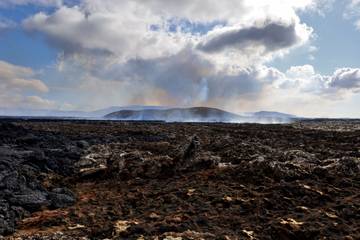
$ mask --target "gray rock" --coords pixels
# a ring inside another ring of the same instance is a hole
[[[32,191],[26,194],[14,194],[9,200],[11,204],[17,206],[21,206],[28,210],[32,212],[40,209],[41,207],[50,205],[49,204],[49,202],[47,198],[47,194],[45,192],[37,191]]]
[[[75,195],[68,189],[66,188],[57,188],[55,189],[49,193],[49,198],[51,202],[51,206],[55,208],[64,208],[73,205],[76,201]]]
[[[15,220],[11,215],[11,210],[9,204],[4,201],[1,201],[0,199],[0,236],[3,235],[13,232],[15,227]]]
[[[90,144],[88,142],[84,140],[81,140],[77,142],[77,146],[80,148],[84,149],[89,148]]]

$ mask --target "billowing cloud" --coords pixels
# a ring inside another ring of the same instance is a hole
[[[110,104],[116,104],[116,101],[121,103],[132,104],[170,105],[177,106],[193,106],[198,105],[207,106],[226,107],[232,102],[237,102],[241,101],[241,104],[251,102],[255,103],[261,98],[265,90],[277,80],[285,75],[276,69],[263,66],[255,67],[234,67],[227,69],[217,69],[212,62],[206,59],[202,58],[201,54],[194,53],[191,49],[186,49],[173,56],[153,59],[137,59],[129,61],[125,64],[115,64],[110,67],[100,67],[101,71],[88,71],[81,69],[81,65],[76,65],[76,61],[70,63],[68,59],[60,65],[62,73],[69,76],[73,76],[81,82],[76,88],[72,87],[70,91],[78,91],[74,96],[78,95],[82,96],[86,95],[86,103],[99,107],[104,106],[106,101],[110,101]]]
[[[82,107],[91,106],[99,108],[111,105],[138,104],[180,106],[193,106],[198,105],[223,107],[232,101],[256,102],[263,93],[264,87],[276,80],[281,73],[275,69],[266,67],[255,67],[224,69],[217,69],[212,62],[204,58],[190,49],[186,49],[173,56],[151,59],[136,59],[123,63],[101,66],[92,71],[90,71],[75,60],[65,59],[61,63],[60,73],[68,79],[52,87],[61,89],[68,99],[75,99]]]
[[[44,34],[50,44],[60,49],[64,54],[58,66],[60,71],[66,66],[77,66],[77,71],[83,71],[84,79],[92,79],[122,82],[134,89],[134,96],[147,96],[152,91],[140,90],[145,86],[174,104],[206,104],[221,101],[226,97],[233,98],[244,96],[255,96],[261,93],[264,77],[260,77],[259,69],[268,68],[261,65],[278,55],[285,54],[289,49],[306,43],[312,34],[312,29],[301,22],[296,12],[308,8],[314,8],[316,1],[309,0],[287,1],[279,0],[270,3],[264,0],[259,1],[241,0],[217,1],[212,0],[190,1],[171,1],[157,0],[143,1],[85,0],[75,6],[62,6],[52,13],[39,13],[25,20],[22,24],[27,31]]]
[[[64,6],[51,15],[40,13],[25,21],[23,26],[29,31],[36,31],[44,33],[47,37],[50,43],[64,51],[66,55],[77,54],[94,54],[99,55],[103,54],[116,56],[119,59],[125,60],[136,57],[145,58],[153,58],[173,54],[192,41],[192,37],[186,34],[164,31],[168,27],[164,26],[157,30],[152,30],[152,24],[162,24],[160,16],[154,16],[145,12],[139,14],[136,12],[139,7],[130,1],[123,3],[124,10],[120,12],[96,11],[90,13],[86,12],[84,8],[76,7],[68,7]]]
[[[244,52],[243,47],[247,50],[250,56],[254,51],[258,57],[264,52],[269,53],[303,44],[308,40],[312,32],[311,28],[300,22],[296,12],[307,7],[313,7],[316,1],[309,0],[289,1],[278,0],[270,3],[266,1],[235,0],[223,1],[206,0],[196,1],[165,1],[161,0],[141,1],[136,0],[132,1],[96,0],[89,1],[85,0],[79,5],[70,7],[64,5],[52,14],[39,13],[25,20],[22,25],[30,32],[39,32],[45,34],[50,43],[64,51],[65,55],[82,54],[111,55],[124,62],[135,58],[148,59],[171,56],[190,46],[195,50],[195,46],[206,53],[222,50],[238,50]],[[242,63],[247,62],[238,54],[235,59]],[[232,51],[224,51],[223,55],[230,56]],[[218,59],[210,58],[216,62],[223,57],[219,55]],[[194,30],[194,28],[202,29],[200,33]]]
[[[120,1],[112,0],[83,0],[77,5],[62,5],[52,12],[40,12],[22,22],[22,26],[29,32],[42,34],[50,45],[60,50],[61,54],[56,71],[62,81],[55,83],[56,94],[64,94],[82,107],[98,108],[113,105],[140,104],[193,106],[198,105],[220,107],[237,111],[245,111],[282,106],[293,103],[287,110],[294,110],[296,103],[310,105],[311,101],[322,103],[331,101],[345,92],[351,94],[356,91],[356,83],[344,74],[338,81],[336,71],[332,76],[320,75],[311,65],[295,66],[284,72],[268,66],[271,60],[287,54],[295,48],[303,46],[309,48],[309,54],[317,50],[309,44],[314,30],[300,20],[299,11],[316,10],[318,5],[333,0],[283,0],[267,1],[239,0],[217,1],[213,0],[185,1],[151,0],[147,1],[135,0]],[[46,75],[53,78],[54,73]]]
[[[198,45],[198,48],[203,51],[211,53],[223,51],[227,49],[243,50],[248,48],[261,47],[263,48],[263,52],[266,53],[285,48],[288,48],[298,44],[308,39],[311,32],[305,28],[298,32],[295,24],[286,25],[281,23],[271,22],[270,23],[266,22],[263,26],[256,26],[240,28],[221,29],[211,33],[208,39]],[[306,34],[301,37],[301,33]]]
[[[339,68],[341,69],[337,69],[334,73],[333,76],[330,77],[329,82],[329,86],[333,88],[340,89],[352,90],[352,91],[356,92],[360,91],[360,69],[358,68]]]
[[[291,78],[308,78],[313,76],[314,74],[315,76],[315,70],[313,66],[311,65],[304,65],[302,66],[293,66],[289,69],[287,70],[286,74]]]
[[[268,0],[259,0],[255,1],[251,0],[228,0],[224,1],[210,0],[200,0],[196,1],[188,0],[177,1],[159,0],[150,0],[146,1],[140,0],[134,0],[133,2],[138,8],[138,12],[140,15],[144,11],[153,14],[151,15],[161,16],[166,19],[171,18],[188,19],[192,22],[204,23],[205,22],[224,21],[231,24],[238,23],[242,21],[246,22],[247,20],[262,17],[276,17],[280,16],[287,19],[293,18],[296,10],[302,10],[311,8],[313,9],[325,0],[296,0],[292,1],[284,0],[275,0],[270,3]],[[105,0],[84,0],[83,6],[87,11],[92,12],[96,10],[107,11],[118,11],[122,9],[127,9],[129,1]]]
[[[298,19],[294,18],[293,22],[282,22],[275,20],[267,20],[263,22],[251,24],[250,26],[236,26],[219,28],[209,32],[205,38],[197,45],[197,49],[207,54],[214,55],[212,59],[218,63],[225,62],[236,62],[243,65],[250,65],[259,64],[270,60],[277,56],[284,55],[292,48],[302,45],[308,41],[313,31],[312,29],[304,24],[300,24]]]
[[[278,78],[275,85],[280,88],[289,89],[297,89],[300,93],[309,92],[320,95],[334,99],[338,99],[350,94],[359,92],[360,88],[360,68],[342,68],[336,69],[332,75],[322,75],[316,72],[313,66],[309,65],[304,65],[302,66],[294,66],[287,70],[283,76]]]
[[[164,58],[152,60],[138,60],[129,62],[125,67],[126,75],[125,79],[136,78],[130,81],[136,81],[145,82],[168,94],[177,105],[207,105],[223,102],[223,100],[235,98],[247,98],[250,96],[257,96],[261,94],[262,86],[260,73],[258,69],[250,68],[246,69],[240,68],[233,72],[217,70],[211,62],[204,59],[190,51],[183,51],[176,55]],[[148,94],[145,89],[144,95]]]

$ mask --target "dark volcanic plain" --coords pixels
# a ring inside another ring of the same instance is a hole
[[[2,119],[0,123],[0,234],[6,239],[163,239],[171,240],[196,239],[360,239],[360,122],[353,120],[318,120],[297,122],[281,125],[137,122],[54,120],[38,120]]]

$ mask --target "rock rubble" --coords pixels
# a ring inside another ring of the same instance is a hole
[[[286,125],[178,123],[89,121],[74,120],[64,121],[16,120],[0,121],[0,235],[7,239],[177,239],[360,239],[360,135],[358,123],[348,120],[343,123],[303,122]]]

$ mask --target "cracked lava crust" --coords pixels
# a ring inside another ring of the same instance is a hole
[[[0,239],[177,239],[360,239],[360,123],[356,121],[306,121],[283,125],[134,122],[63,120],[19,120],[13,119],[0,121]]]

